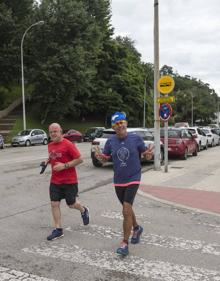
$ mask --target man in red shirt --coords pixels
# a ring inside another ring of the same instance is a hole
[[[61,126],[57,123],[52,123],[49,127],[49,134],[52,142],[48,143],[48,149],[49,157],[46,163],[50,163],[52,171],[50,183],[50,195],[52,214],[55,228],[52,232],[46,239],[50,241],[64,236],[63,231],[61,224],[61,216],[60,203],[62,199],[66,199],[66,204],[71,208],[79,210],[81,214],[84,225],[89,224],[89,212],[88,208],[81,205],[76,199],[78,195],[78,182],[77,175],[75,167],[83,162],[80,153],[75,144],[66,139],[62,137],[62,130]]]

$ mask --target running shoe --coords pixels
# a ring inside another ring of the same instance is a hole
[[[52,232],[47,238],[48,241],[50,241],[60,238],[64,236],[63,231],[64,230],[55,228]]]
[[[81,212],[81,215],[83,222],[84,225],[88,225],[89,223],[89,210],[86,206],[85,208],[84,206],[85,210],[82,214]]]
[[[143,227],[139,226],[138,227],[138,228],[133,230],[133,234],[131,238],[131,242],[132,244],[136,244],[140,242],[140,237],[143,231]]]
[[[125,256],[129,254],[128,244],[124,242],[123,241],[121,245],[116,251],[116,253],[120,255]]]

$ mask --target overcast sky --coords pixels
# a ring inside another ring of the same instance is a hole
[[[194,78],[201,79],[204,83],[208,83],[220,96],[220,0],[159,0],[159,16],[160,48],[160,68],[165,64],[170,66],[181,75],[189,75]],[[128,36],[135,41],[135,47],[141,53],[143,62],[153,62],[154,54],[153,37],[154,15],[154,0],[112,0],[112,25],[115,30],[115,35]]]

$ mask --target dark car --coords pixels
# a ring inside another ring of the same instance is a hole
[[[192,135],[187,128],[169,128],[168,131],[168,154],[169,156],[173,156],[182,157],[180,158],[186,160],[189,154],[192,154],[193,156],[197,156],[198,150],[198,145],[194,135]],[[161,138],[161,140],[164,144],[164,129],[161,129],[161,134],[160,132]]]
[[[70,129],[66,132],[64,132],[63,137],[67,139],[72,142],[82,142],[83,138],[82,134],[78,131],[73,129]]]
[[[86,142],[87,141],[92,141],[96,138],[100,137],[102,134],[102,133],[105,129],[105,127],[92,127],[88,129],[87,129],[83,136],[83,140]]]
[[[4,139],[2,135],[0,135],[0,148],[3,149],[4,149]]]

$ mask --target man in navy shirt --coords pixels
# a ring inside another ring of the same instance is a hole
[[[131,243],[135,244],[139,243],[143,228],[137,223],[135,214],[132,207],[141,179],[141,169],[140,156],[148,157],[152,155],[152,148],[147,149],[142,138],[136,134],[127,132],[127,122],[125,113],[121,112],[117,112],[112,115],[111,121],[112,127],[115,131],[117,133],[107,140],[104,149],[103,154],[97,151],[96,155],[98,159],[104,162],[105,161],[112,157],[114,174],[114,183],[116,194],[123,207],[122,214],[123,212],[123,240],[120,247],[118,248],[116,252],[121,255],[127,255],[129,252],[128,246],[130,234],[133,226],[133,234],[131,238]]]

